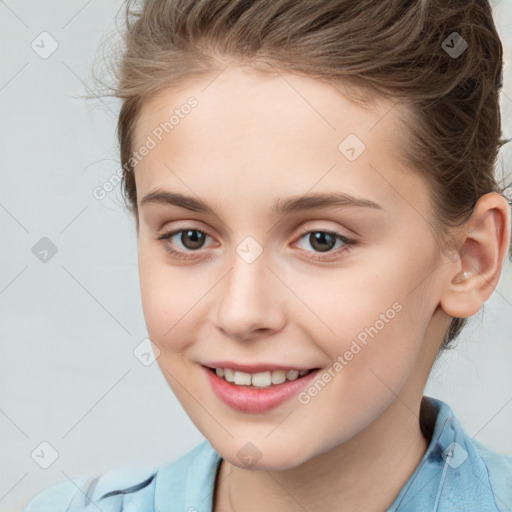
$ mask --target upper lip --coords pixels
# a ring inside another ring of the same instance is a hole
[[[204,366],[212,368],[221,368],[226,369],[226,368],[247,373],[256,373],[268,371],[287,370],[295,369],[299,371],[302,370],[309,370],[314,368],[291,364],[283,365],[272,363],[262,363],[242,364],[231,361],[212,361],[214,362],[203,363]]]

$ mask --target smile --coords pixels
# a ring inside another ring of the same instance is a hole
[[[265,371],[256,373],[249,373],[241,371],[236,371],[229,368],[211,368],[215,372],[217,376],[222,378],[228,382],[240,386],[262,389],[270,387],[273,385],[280,385],[287,381],[294,381],[314,370],[298,370],[294,369],[284,370]]]
[[[217,365],[215,366],[202,366],[211,390],[216,397],[231,408],[244,413],[264,413],[288,402],[306,388],[319,372],[320,368],[308,369],[287,368],[267,369],[259,365],[254,373]]]

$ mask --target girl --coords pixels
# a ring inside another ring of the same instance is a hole
[[[502,73],[502,48],[488,1],[326,0],[147,0],[138,11],[128,2],[124,53],[119,64],[115,95],[123,100],[118,127],[126,199],[134,215],[138,237],[140,285],[147,328],[164,377],[206,440],[182,458],[142,477],[113,472],[91,480],[59,483],[32,499],[24,512],[96,510],[176,512],[329,511],[503,511],[512,509],[512,458],[492,452],[467,434],[446,403],[422,394],[435,357],[459,334],[467,318],[477,313],[497,285],[510,242],[510,205],[492,173],[501,141],[499,101]]]

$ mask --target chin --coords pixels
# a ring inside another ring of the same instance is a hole
[[[236,457],[227,459],[229,463],[241,469],[253,471],[283,471],[295,468],[307,461],[302,458],[299,458],[295,456],[289,457],[281,457],[273,455],[260,459],[256,464],[248,465],[244,464]]]
[[[281,445],[277,446],[273,443],[268,441],[263,445],[258,445],[250,443],[242,444],[238,442],[216,446],[210,440],[210,443],[221,457],[233,465],[241,469],[253,471],[282,471],[295,468],[306,462],[316,455],[310,452],[312,446],[308,445],[308,452],[302,450],[296,443],[291,443],[288,447]]]

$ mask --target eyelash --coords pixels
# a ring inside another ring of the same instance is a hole
[[[357,244],[355,240],[348,238],[341,234],[333,231],[317,229],[311,230],[302,231],[298,238],[298,242],[306,235],[313,233],[325,233],[334,236],[338,242],[338,240],[343,242],[345,246],[333,252],[329,252],[329,257],[313,257],[314,260],[321,261],[326,261],[334,254],[338,254],[345,253],[351,250],[353,246]],[[157,240],[161,240],[166,251],[180,259],[187,260],[195,257],[194,255],[183,251],[178,251],[168,246],[165,241],[171,238],[175,235],[187,231],[195,231],[204,235],[209,236],[207,233],[201,230],[193,228],[183,228],[173,231],[167,232],[158,237]],[[191,251],[195,253],[199,251]]]

